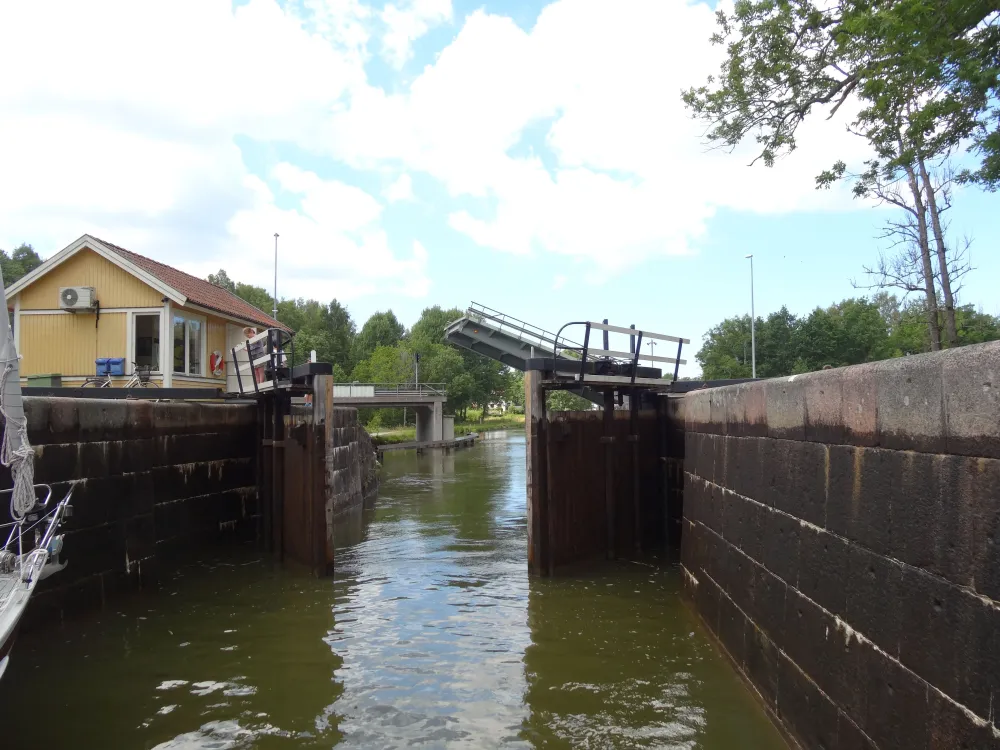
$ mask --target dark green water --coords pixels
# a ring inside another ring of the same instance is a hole
[[[389,454],[377,508],[359,543],[338,552],[338,571],[334,580],[314,580],[265,563],[252,550],[184,568],[168,579],[162,590],[85,620],[21,638],[0,688],[0,747],[87,750],[150,748],[177,750],[362,747],[519,747],[769,749],[786,746],[681,601],[678,570],[621,562],[550,581],[527,577],[523,434],[498,434],[469,450],[450,455]]]

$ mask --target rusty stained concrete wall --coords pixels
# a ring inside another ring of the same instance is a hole
[[[635,439],[632,435],[631,414],[626,410],[615,410],[610,430],[605,427],[603,411],[545,413],[536,397],[534,409],[528,408],[527,480],[529,527],[529,567],[532,572],[550,576],[560,567],[603,556],[632,557],[654,550],[678,554],[680,544],[683,478],[683,423],[680,398],[660,399],[656,409],[639,411]]]
[[[333,571],[337,547],[356,542],[362,538],[364,510],[377,495],[379,482],[375,447],[368,433],[359,422],[356,408],[324,407],[313,409],[295,407],[286,420],[285,456],[286,460],[283,535],[283,553],[285,558],[308,568],[316,575],[325,575]]]
[[[688,592],[698,612],[779,722],[806,748],[865,748],[916,750],[1000,747],[997,712],[1000,702],[1000,342],[949,351],[693,393],[685,398],[686,458],[682,560]]]
[[[362,529],[362,517],[364,506],[376,496],[379,485],[376,448],[370,436],[358,420],[357,409],[338,407],[333,409],[333,420],[327,432],[327,446],[333,446],[325,451],[326,478],[327,483],[325,502],[327,537],[331,549],[358,540]]]
[[[222,535],[255,534],[257,513],[254,458],[255,451],[254,406],[90,399],[25,398],[30,440],[36,451],[35,481],[53,485],[53,498],[61,498],[74,481],[73,514],[63,527],[66,534],[63,556],[69,566],[40,584],[27,615],[29,620],[58,618],[65,614],[97,606],[116,593],[153,584],[156,580],[158,560],[172,551]],[[0,513],[5,521],[9,512],[5,504]],[[4,486],[10,486],[9,472],[5,471]]]

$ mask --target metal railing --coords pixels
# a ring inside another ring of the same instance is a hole
[[[334,385],[335,391],[335,398],[338,391],[345,397],[362,398],[370,398],[382,396],[446,396],[447,385],[443,383],[398,384],[368,383],[353,382],[355,383],[338,383]]]
[[[582,349],[582,346],[557,335],[551,332],[476,302],[472,302],[471,306],[467,309],[466,314],[469,319],[478,322],[487,322],[499,332],[507,334],[523,343],[537,347],[542,350],[555,352],[557,347],[557,340],[563,345],[559,355],[565,355],[565,350]]]
[[[648,360],[652,368],[657,363],[674,364],[673,378],[671,382],[676,381],[680,365],[687,362],[681,358],[683,344],[690,344],[688,339],[646,331],[633,327],[627,328],[608,324],[607,320],[601,323],[590,321],[576,321],[565,324],[557,334],[555,348],[559,347],[559,341],[565,341],[561,333],[570,326],[585,326],[584,346],[564,347],[564,351],[573,350],[580,361],[578,379],[582,384],[587,376],[592,381],[615,383],[627,381],[631,384],[660,384],[661,378],[636,377],[643,359]],[[653,355],[643,356],[641,352],[644,336],[648,341],[677,344],[676,357],[668,357]],[[630,352],[610,349],[609,333],[628,336],[630,340]],[[595,329],[603,332],[603,346],[591,345],[591,333]],[[599,362],[600,371],[587,375],[586,362]]]

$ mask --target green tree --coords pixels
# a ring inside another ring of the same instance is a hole
[[[950,170],[941,163],[954,152],[968,150],[979,157],[978,169],[961,173],[958,179],[977,182],[992,190],[1000,184],[1000,29],[995,2],[952,0],[890,0],[880,3],[852,0],[818,3],[813,0],[738,0],[731,14],[718,11],[719,30],[712,42],[726,45],[727,55],[718,77],[711,77],[707,85],[684,92],[684,100],[696,115],[710,123],[708,138],[713,144],[734,147],[749,137],[756,138],[764,164],[772,165],[777,155],[794,149],[796,129],[811,113],[828,108],[830,118],[850,99],[860,106],[849,129],[867,139],[876,155],[860,174],[848,174],[842,160],[816,178],[820,187],[845,177],[852,180],[857,197],[871,196],[900,208],[908,219],[902,223],[889,222],[889,233],[910,235],[919,248],[913,268],[928,299],[925,309],[933,349],[939,348],[936,284],[943,294],[944,331],[949,345],[958,345],[951,266],[942,215],[949,201]]]
[[[980,310],[976,310],[973,305],[963,305],[956,309],[956,313],[959,341],[961,345],[980,343],[991,341],[1000,340],[1000,317],[986,314]]]
[[[546,398],[546,410],[553,412],[562,411],[589,411],[594,408],[594,404],[588,400],[577,394],[567,390],[547,391]]]
[[[467,372],[461,372],[452,379],[448,386],[448,406],[454,414],[459,415],[463,422],[466,418],[466,412],[469,406],[472,402],[472,396],[476,386],[475,381],[471,374]]]
[[[758,321],[757,371],[759,377],[775,377],[818,370],[828,365],[838,367],[930,351],[932,347],[922,302],[918,299],[901,301],[893,295],[883,293],[870,300],[863,298],[847,299],[826,308],[816,308],[808,316],[797,318],[784,309]],[[709,330],[696,357],[703,370],[702,377],[709,380],[750,377],[750,366],[742,358],[742,343],[749,330],[749,316],[728,318]],[[958,308],[958,337],[961,345],[1000,339],[1000,319],[975,310],[971,304]]]
[[[30,244],[22,243],[9,254],[0,249],[0,268],[5,286],[9,286],[39,266],[43,261]]]
[[[901,302],[892,294],[882,308],[882,315],[887,325],[889,347],[893,356],[903,356],[931,351],[935,349],[931,342],[930,331],[927,324],[925,306],[922,300],[911,299]]]
[[[262,287],[236,282],[234,294],[268,315],[272,315],[274,301],[273,297]]]
[[[410,338],[416,347],[420,347],[439,344],[443,343],[445,329],[447,325],[462,317],[462,312],[456,308],[444,309],[436,305],[423,310],[420,317],[410,330]]]
[[[483,419],[488,414],[489,404],[504,400],[507,392],[509,368],[501,363],[470,351],[453,347],[449,343],[447,347],[458,353],[464,364],[463,371],[471,377],[471,386],[465,378],[457,385],[464,397],[468,387],[467,403],[481,409]],[[461,317],[463,313],[456,308],[444,309],[438,305],[425,309],[410,331],[409,342],[415,351],[429,352],[442,343],[447,325]],[[456,410],[452,397],[452,387],[449,380],[449,405]],[[431,382],[422,377],[427,382]]]
[[[706,85],[684,91],[683,99],[696,115],[710,123],[709,142],[733,148],[749,136],[757,140],[760,158],[770,166],[778,155],[795,149],[797,127],[815,110],[826,110],[830,118],[852,98],[859,106],[850,128],[866,137],[882,155],[900,140],[903,146],[893,157],[900,163],[912,163],[914,150],[929,159],[966,146],[980,161],[963,177],[994,189],[1000,182],[1000,118],[997,104],[1000,87],[1000,32],[995,1],[987,0],[891,0],[881,3],[847,0],[821,4],[812,0],[739,0],[731,12],[717,11],[719,29],[710,41],[725,46],[726,54],[718,76],[710,77]]]
[[[794,332],[799,322],[797,317],[792,315],[785,306],[761,321],[759,317],[756,325],[757,347],[757,373],[759,377],[773,377],[794,372],[796,361],[800,355],[793,343]]]
[[[737,378],[748,378],[752,376],[751,351],[751,328],[749,315],[726,319],[709,330],[704,336],[703,345],[695,356],[702,368],[703,378],[711,380]]]
[[[384,312],[376,312],[368,319],[355,339],[353,345],[353,356],[356,363],[368,358],[379,347],[393,347],[403,339],[406,330],[391,310]]]
[[[505,376],[505,392],[504,396],[506,401],[515,406],[523,407],[525,399],[524,382],[524,373],[516,370],[510,369]]]
[[[207,281],[214,285],[226,290],[236,295],[236,284],[228,275],[224,269],[220,269],[217,274],[208,274]]]
[[[296,332],[296,360],[304,361],[310,349],[316,349],[318,361],[334,364],[340,364],[345,371],[352,367],[352,349],[355,332],[355,326],[348,311],[336,299],[327,304],[300,298],[296,300],[284,300],[279,303],[278,319]],[[298,357],[300,350],[304,353],[303,358]],[[299,344],[298,339],[302,339],[303,343]]]
[[[361,361],[355,366],[352,376],[352,381],[395,385],[410,382],[413,376],[412,360],[407,350],[401,347],[378,345],[369,357]]]
[[[436,344],[427,348],[421,356],[420,369],[420,381],[427,383],[449,383],[465,370],[465,363],[458,351],[451,347],[441,344]]]
[[[339,367],[344,377],[336,379],[341,383],[353,368],[352,350],[356,333],[356,328],[348,310],[336,298],[328,304],[299,298],[282,300],[278,305],[278,319],[294,331],[296,335],[294,346],[295,351],[294,364],[299,364],[308,360],[311,351],[316,350],[318,361],[332,364]],[[263,312],[271,315],[273,299],[264,288],[232,280],[223,268],[217,273],[207,276],[209,282],[234,294]]]
[[[352,353],[353,343],[356,336],[356,326],[347,308],[341,304],[338,300],[334,299],[327,306],[325,322],[330,338],[330,345],[329,362],[340,365],[347,371],[353,366]]]
[[[836,367],[888,358],[892,356],[886,321],[883,317],[878,304],[864,299],[848,299],[824,309],[817,308],[795,326],[792,338],[792,348],[795,353],[797,365],[792,368],[792,372],[803,372],[821,369],[827,365]]]

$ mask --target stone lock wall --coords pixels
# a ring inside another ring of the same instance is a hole
[[[326,500],[326,526],[329,531],[331,549],[349,542],[360,534],[363,508],[365,504],[373,498],[378,491],[377,456],[376,448],[370,436],[358,420],[356,408],[333,408],[333,422],[327,433],[329,437],[325,454],[327,483]]]
[[[322,576],[333,573],[337,548],[355,543],[363,537],[365,510],[377,494],[379,481],[375,447],[368,433],[359,422],[356,408],[334,407],[331,388],[325,390],[330,400],[309,408],[294,408],[287,418],[283,454],[285,459],[282,537],[282,555],[285,560],[299,564]]]
[[[685,400],[685,474],[682,561],[688,593],[701,617],[774,716],[806,748],[951,749],[1000,747],[1000,379],[1000,342],[932,354],[692,393]]]
[[[255,534],[258,513],[255,468],[256,442],[254,406],[94,399],[25,398],[25,405],[31,443],[36,450],[35,481],[53,485],[53,498],[61,498],[74,482],[73,513],[64,526],[66,568],[40,584],[28,613],[31,618],[59,617],[66,612],[98,606],[116,592],[155,583],[158,561],[170,551],[219,535]],[[1,486],[10,486],[9,471],[5,470]],[[6,521],[9,510],[4,503],[0,515]]]

